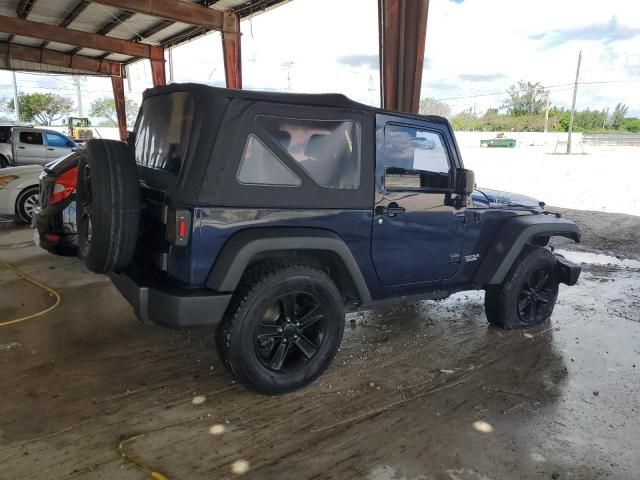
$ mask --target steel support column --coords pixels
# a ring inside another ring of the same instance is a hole
[[[429,0],[379,0],[379,35],[381,91],[382,105],[385,109],[416,113],[419,109],[419,105],[426,36],[426,30]]]
[[[222,34],[222,39],[224,60],[226,83],[227,88],[242,89],[241,41],[240,26],[240,18],[238,14],[225,12],[224,17],[224,22]]]
[[[124,85],[122,72],[120,76],[111,76],[115,104],[118,124],[120,139],[124,142],[127,138],[127,128],[125,104]]]
[[[154,47],[154,51],[149,59],[151,64],[152,79],[154,87],[166,85],[166,77],[165,66],[164,49],[160,47]]]

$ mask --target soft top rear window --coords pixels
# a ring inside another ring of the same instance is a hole
[[[180,173],[186,155],[192,129],[194,108],[194,100],[189,92],[173,92],[169,94],[152,96],[145,99],[142,105],[137,125],[135,141],[135,152],[136,162],[143,167],[169,172],[176,175]]]

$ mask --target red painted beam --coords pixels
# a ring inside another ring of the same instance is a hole
[[[240,24],[240,18],[238,14],[226,12],[224,14],[224,27],[222,33],[222,38],[225,72],[226,84],[227,88],[242,89],[241,41]]]
[[[123,75],[111,77],[118,124],[119,134],[122,141],[126,140],[128,136],[127,129],[125,101],[124,88]]]
[[[185,23],[204,27],[211,30],[220,30],[223,26],[223,15],[221,11],[213,9],[184,0],[93,0],[94,2],[114,7]]]
[[[417,113],[419,109],[419,104],[426,39],[426,31],[429,0],[379,0],[380,68],[382,105],[385,109]]]
[[[154,87],[166,85],[166,72],[165,67],[164,52],[162,58],[163,59],[151,59],[151,67],[152,79]]]
[[[31,47],[4,42],[0,42],[0,56],[10,59],[29,61],[42,64],[58,66],[76,69],[88,73],[116,76],[121,75],[121,66],[120,64],[81,55],[72,55],[62,52],[35,47]]]
[[[0,16],[0,31],[7,33],[70,44],[70,45],[138,57],[163,59],[162,48],[147,44],[129,41],[68,28],[20,19],[13,17]]]

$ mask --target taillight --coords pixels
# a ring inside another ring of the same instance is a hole
[[[189,242],[191,227],[191,211],[182,209],[178,209],[168,208],[166,216],[166,240],[176,246],[186,246]]]
[[[55,181],[51,198],[49,200],[49,204],[55,204],[61,202],[66,199],[72,194],[76,187],[77,183],[78,167],[74,167],[64,173],[59,177]]]

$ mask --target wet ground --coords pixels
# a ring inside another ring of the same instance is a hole
[[[46,316],[0,328],[0,479],[65,478],[100,479],[148,479],[144,466],[171,479],[219,479],[358,478],[382,480],[436,479],[459,480],[534,479],[640,479],[640,264],[636,255],[616,251],[613,239],[605,246],[590,241],[581,251],[566,251],[566,256],[585,263],[585,271],[577,287],[562,287],[552,322],[530,331],[507,332],[487,327],[481,292],[463,293],[441,302],[426,302],[349,315],[342,348],[329,371],[306,390],[280,397],[257,396],[234,384],[217,359],[212,333],[206,330],[175,331],[138,324],[128,305],[103,277],[88,273],[78,260],[55,257],[33,247],[29,229],[0,225],[0,257],[61,293],[61,305]],[[0,322],[34,313],[54,302],[49,294],[0,265]],[[592,216],[583,216],[586,228]],[[594,254],[594,245],[606,250]]]

